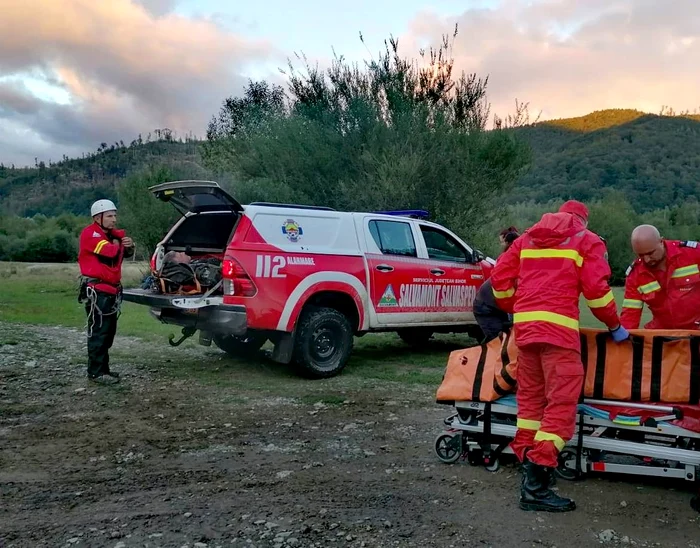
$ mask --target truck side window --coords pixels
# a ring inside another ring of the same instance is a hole
[[[417,257],[416,247],[411,228],[408,223],[400,222],[374,220],[369,222],[369,230],[375,242],[383,254],[394,255],[408,256]]]
[[[468,263],[467,251],[453,238],[447,234],[431,227],[421,225],[420,229],[427,247],[429,259],[436,260],[463,263]]]

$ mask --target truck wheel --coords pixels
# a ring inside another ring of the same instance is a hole
[[[222,350],[234,357],[250,356],[259,350],[267,341],[267,337],[261,333],[251,331],[242,336],[228,335],[214,335],[212,339],[215,344]]]
[[[427,346],[433,334],[433,332],[429,330],[420,328],[414,328],[410,329],[403,329],[396,332],[402,340],[409,345],[415,348],[421,348]]]
[[[350,356],[353,345],[353,328],[347,317],[335,309],[323,307],[309,307],[302,312],[295,337],[293,358],[299,372],[302,376],[315,379],[328,378],[339,374],[345,366]]]

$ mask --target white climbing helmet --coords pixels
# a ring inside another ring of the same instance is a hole
[[[91,207],[91,217],[110,211],[116,211],[117,209],[114,203],[110,200],[105,199],[101,199],[93,203]]]

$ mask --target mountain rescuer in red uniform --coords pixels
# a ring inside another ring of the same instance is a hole
[[[694,241],[684,241],[664,240],[655,226],[649,225],[640,225],[632,232],[631,243],[634,252],[638,258],[627,270],[623,305],[621,317],[622,325],[627,329],[635,329],[639,328],[644,303],[650,310],[654,318],[643,327],[650,329],[682,329],[695,330],[700,329],[700,245]]]
[[[494,295],[500,307],[513,313],[514,335],[518,347],[517,398],[518,409],[517,432],[511,447],[523,465],[520,505],[521,509],[560,512],[575,510],[575,501],[560,497],[551,490],[552,473],[557,466],[559,453],[574,433],[578,401],[582,391],[584,371],[580,353],[579,316],[579,296],[581,291],[594,315],[607,326],[616,341],[626,340],[630,336],[620,324],[613,294],[607,282],[611,272],[606,259],[606,246],[601,238],[587,229],[588,211],[585,205],[576,201],[568,201],[555,213],[546,213],[540,221],[515,240],[509,250],[499,257],[491,276]]]
[[[126,236],[123,230],[116,229],[117,220],[116,207],[111,200],[98,200],[91,206],[91,213],[94,223],[86,227],[80,235],[78,262],[83,279],[79,298],[79,302],[86,301],[86,311],[88,319],[88,360],[87,375],[90,380],[103,384],[113,384],[119,381],[119,374],[110,370],[108,352],[112,345],[116,331],[121,299],[121,268],[123,259],[133,256],[135,247],[132,239]]]

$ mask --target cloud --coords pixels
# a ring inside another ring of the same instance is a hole
[[[541,111],[543,119],[582,115],[594,110],[609,108],[634,108],[657,113],[665,105],[681,110],[700,107],[697,90],[700,86],[700,71],[696,69],[700,53],[700,3],[695,0],[674,0],[672,9],[664,2],[648,0],[504,0],[491,9],[470,9],[455,18],[425,13],[414,19],[403,39],[404,54],[427,42],[435,44],[442,33],[450,33],[456,21],[460,26],[454,50],[456,68],[489,77],[488,91],[493,111],[501,114],[513,112],[515,98],[530,103],[530,113],[535,114]]]
[[[152,14],[156,16],[161,16],[170,12],[173,10],[176,4],[176,0],[136,0],[136,4],[137,3],[141,5]]]
[[[45,160],[96,149],[101,142],[128,141],[153,129],[167,127],[181,134],[191,131],[202,137],[209,118],[218,111],[224,97],[240,92],[250,72],[266,78],[268,66],[286,66],[287,52],[279,52],[272,43],[245,38],[229,15],[211,14],[206,18],[186,17],[176,14],[177,0],[21,0],[0,0],[0,162],[32,165],[35,156]],[[502,0],[477,4],[493,8],[468,9],[456,16],[442,17],[430,12],[418,13],[401,39],[401,53],[412,56],[427,43],[437,44],[442,33],[450,33],[457,21],[460,30],[454,49],[456,68],[490,77],[488,90],[493,112],[503,115],[513,111],[515,98],[529,102],[531,114],[542,111],[543,119],[579,115],[598,109],[626,107],[656,112],[665,104],[678,110],[699,108],[700,71],[695,67],[700,56],[700,1],[676,0],[671,4],[654,0]],[[329,51],[306,51],[311,62],[327,66]],[[275,71],[268,78],[280,78]]]
[[[246,39],[222,28],[210,20],[183,17],[170,12],[175,2],[118,0],[99,2],[92,0],[24,0],[20,2],[0,0],[0,74],[13,80],[40,75],[48,93],[8,85],[0,78],[0,135],[0,143],[14,137],[21,126],[32,136],[25,155],[31,157],[48,149],[56,152],[51,156],[56,159],[67,150],[94,150],[102,141],[131,140],[138,134],[165,127],[182,134],[191,131],[202,136],[209,118],[216,113],[224,97],[240,91],[246,80],[244,74],[247,66],[279,58],[278,52],[267,42]],[[50,86],[61,88],[70,98],[69,104],[59,104],[50,97]],[[0,161],[17,163],[16,147],[0,150]],[[6,128],[11,120],[14,131],[11,137]]]

